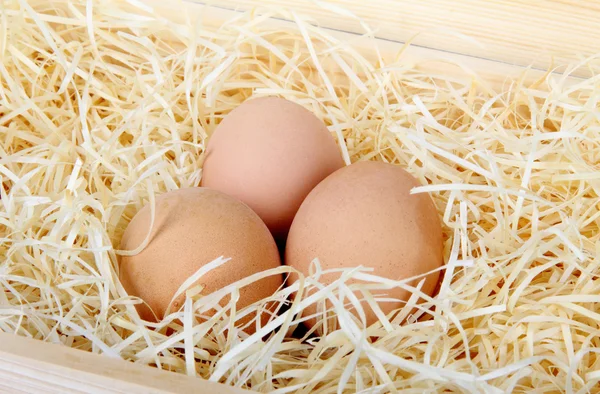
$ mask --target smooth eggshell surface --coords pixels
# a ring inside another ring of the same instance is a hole
[[[209,140],[203,170],[202,185],[215,189],[236,197],[252,208],[263,220],[277,239],[285,238],[295,214],[306,196],[320,181],[344,165],[340,152],[333,138],[321,120],[300,105],[281,98],[267,97],[248,100],[228,114],[219,125]]]
[[[335,172],[318,185],[307,197],[301,206],[290,229],[285,254],[285,262],[307,276],[312,259],[319,258],[322,269],[363,266],[374,268],[374,274],[397,280],[423,274],[442,265],[443,261],[443,245],[442,230],[438,214],[429,194],[410,194],[411,187],[420,186],[415,178],[398,166],[379,162],[358,162]],[[410,296],[409,292],[399,288],[384,291],[398,302],[383,302],[379,304],[385,314],[401,307]],[[428,275],[422,291],[431,295],[435,290],[439,273]],[[371,308],[363,302],[368,325],[378,320]],[[323,281],[327,284],[337,278],[334,274],[324,275]],[[318,308],[314,305],[305,311],[305,315],[316,313]],[[306,322],[309,327],[316,323],[316,318]]]
[[[234,198],[217,191],[204,188],[189,188],[168,192],[156,198],[156,214],[149,244],[137,255],[120,258],[120,279],[128,294],[141,297],[150,307],[140,303],[137,308],[142,318],[149,321],[155,321],[154,313],[161,320],[175,293],[183,283],[202,266],[222,256],[233,258],[229,262],[203,276],[199,282],[205,286],[202,294],[208,294],[255,273],[280,266],[280,260],[277,247],[267,227],[251,209]],[[133,250],[143,242],[148,232],[151,222],[151,206],[147,205],[136,214],[122,237],[121,248],[125,250]],[[282,275],[268,277],[242,288],[237,306],[237,310],[270,296],[283,284]],[[183,294],[171,307],[171,311],[177,311],[184,300]]]

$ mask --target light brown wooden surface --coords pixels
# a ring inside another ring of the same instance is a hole
[[[410,45],[407,49],[403,42],[384,39],[374,39],[355,33],[349,28],[345,31],[335,29],[335,24],[329,34],[339,40],[350,43],[358,52],[371,62],[376,63],[380,56],[387,62],[397,59],[398,53],[403,51],[399,62],[406,64],[418,63],[422,72],[451,76],[458,80],[469,79],[475,75],[484,83],[498,90],[511,79],[521,79],[526,83],[536,81],[545,76],[548,68],[536,69],[531,67],[523,77],[525,67],[483,57],[415,45]],[[165,9],[163,0],[142,0],[146,4],[159,12],[165,17],[179,22],[194,21],[201,21],[204,26],[218,27],[237,16],[238,12],[251,9],[257,5],[258,1],[252,0],[242,0],[239,6],[234,6],[235,2],[228,0],[216,0],[208,2],[197,0],[173,0],[172,7]],[[285,1],[286,9],[297,3],[305,4],[298,8],[298,13],[314,18],[327,29],[329,25],[320,20],[316,8],[327,14],[331,12],[323,10],[308,0]],[[294,22],[280,18],[268,20],[261,25],[284,29],[296,27]],[[577,83],[586,74],[578,72],[565,79],[565,83]],[[346,16],[333,18],[338,24],[345,23],[352,25],[352,18]],[[270,0],[264,4],[277,3]],[[353,2],[344,2],[344,6]],[[363,31],[358,27],[355,31]],[[376,1],[375,6],[380,3]],[[334,72],[339,70],[328,70]]]
[[[337,15],[323,3],[349,11],[362,20],[372,29],[377,37],[400,42],[411,41],[416,45],[437,50],[477,57],[520,66],[531,66],[545,70],[554,65],[563,65],[591,55],[600,54],[600,1],[595,0],[373,0],[217,0],[189,0],[198,3],[208,3],[229,9],[246,10],[258,7],[286,7],[313,18],[319,25],[348,32],[361,33],[365,32],[359,21]],[[575,73],[580,76],[589,76],[589,71],[582,69]]]
[[[250,392],[196,378],[164,371],[153,368],[57,345],[0,332],[0,393],[126,393],[155,394],[178,393],[206,393],[241,394]]]

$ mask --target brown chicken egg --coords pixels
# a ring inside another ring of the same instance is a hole
[[[162,319],[179,287],[201,267],[222,256],[232,260],[204,275],[199,281],[204,286],[203,294],[209,294],[255,273],[280,266],[279,253],[273,238],[266,226],[250,208],[236,199],[220,192],[206,188],[186,188],[166,193],[157,197],[154,225],[151,230],[149,244],[139,253],[132,256],[122,256],[120,263],[120,279],[127,293],[141,298],[146,303],[137,305],[138,312],[144,320],[151,321]],[[237,306],[238,310],[272,295],[283,283],[282,275],[274,275],[263,279],[241,288]],[[151,221],[151,206],[147,205],[136,214],[122,237],[121,248],[125,250],[133,250],[142,244],[150,229]],[[171,311],[178,311],[186,297],[182,294],[171,306]],[[269,313],[264,313],[261,319],[264,323]],[[250,315],[242,324],[254,317]],[[253,325],[246,332],[253,332]]]
[[[299,105],[284,99],[273,97],[267,97],[248,100],[228,114],[219,125],[209,140],[203,170],[202,185],[218,190],[238,198],[252,208],[263,220],[277,239],[284,239],[300,205],[310,190],[331,173],[345,165],[335,141],[322,121],[309,111]]]
[[[364,266],[374,268],[374,274],[396,280],[406,279],[440,267],[443,262],[443,244],[442,231],[438,213],[430,197],[425,194],[409,194],[412,187],[419,186],[418,181],[399,166],[378,162],[359,162],[336,171],[312,190],[301,206],[290,229],[285,254],[285,263],[308,275],[311,262],[318,257],[323,270],[337,268]],[[399,288],[384,291],[386,298],[392,298],[395,302],[380,302],[379,306],[385,314],[401,307],[410,296],[409,291]],[[428,275],[422,291],[430,295],[434,292],[439,276],[438,272]],[[362,302],[368,326],[378,320],[367,302]],[[340,276],[336,274],[326,274],[322,279],[327,285]],[[317,306],[313,305],[305,311],[305,316],[317,313]],[[311,328],[317,322],[314,318],[306,323]]]

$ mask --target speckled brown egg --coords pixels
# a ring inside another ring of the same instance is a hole
[[[228,114],[219,125],[209,140],[203,170],[202,185],[218,190],[238,198],[252,208],[263,220],[277,239],[285,238],[295,214],[307,194],[323,179],[344,165],[340,152],[334,139],[322,121],[302,106],[281,98],[267,97],[248,100]]]
[[[315,187],[302,204],[294,220],[289,233],[285,255],[285,263],[308,275],[311,261],[318,257],[323,269],[364,266],[373,268],[375,275],[397,280],[409,278],[440,267],[443,262],[443,242],[441,225],[438,214],[431,198],[426,194],[410,194],[410,190],[420,184],[413,176],[398,166],[380,162],[358,162],[335,172]],[[384,291],[395,302],[380,302],[379,306],[386,314],[401,307],[410,296],[409,292],[399,288]],[[436,287],[439,273],[429,274],[422,290],[431,295]],[[378,320],[367,304],[363,303],[368,325]],[[322,279],[327,284],[337,278],[337,274],[328,274]],[[314,305],[306,311],[304,315],[315,314],[318,308]],[[311,319],[306,323],[312,327],[317,319]]]
[[[250,208],[236,199],[220,192],[206,188],[186,188],[162,194],[156,200],[156,214],[148,245],[138,255],[121,257],[120,266],[120,279],[128,294],[139,297],[147,303],[136,306],[142,319],[150,321],[162,319],[175,293],[184,282],[202,266],[222,256],[231,257],[231,261],[201,277],[199,282],[204,285],[203,294],[208,294],[255,273],[280,266],[279,253],[273,238],[266,226]],[[127,228],[121,241],[121,249],[134,251],[144,240],[151,224],[151,207],[147,205],[136,214]],[[283,284],[281,275],[267,277],[242,288],[237,306],[238,310],[255,302],[270,296]],[[171,311],[177,311],[185,299],[182,294],[171,307]],[[265,312],[263,320],[268,317]]]

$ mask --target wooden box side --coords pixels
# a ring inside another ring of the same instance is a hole
[[[152,393],[204,393],[243,394],[247,391],[204,380],[129,362],[58,345],[0,332],[0,392],[5,393],[19,392],[42,393],[64,393],[68,392],[85,393],[137,393],[141,394]]]
[[[277,7],[281,5],[311,17],[318,25],[343,32],[364,33],[366,24],[377,37],[391,42],[402,43],[410,42],[421,48],[452,54],[464,55],[474,59],[485,59],[504,64],[546,70],[579,61],[584,58],[600,54],[600,30],[597,25],[600,20],[600,1],[522,0],[426,0],[422,1],[406,0],[329,0],[325,1],[297,0],[221,0],[215,1],[188,0],[200,4],[213,4],[228,10],[247,10],[257,7]],[[587,77],[591,76],[591,71],[582,68],[575,71],[573,75]]]

